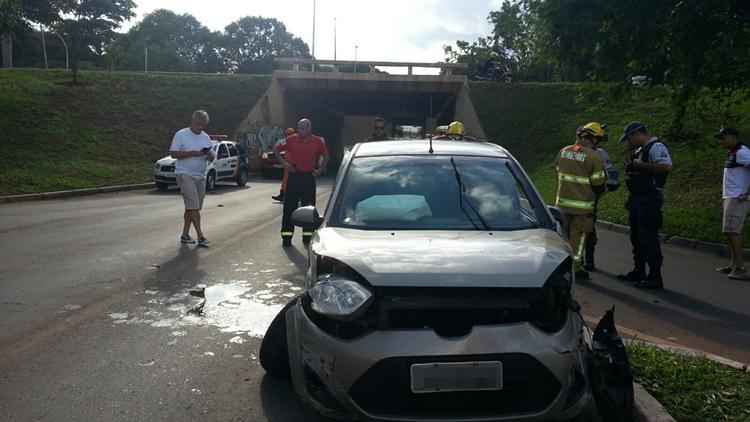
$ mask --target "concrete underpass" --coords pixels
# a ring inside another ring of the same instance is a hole
[[[470,97],[467,78],[454,72],[465,70],[465,65],[441,63],[341,62],[303,59],[279,59],[279,65],[287,70],[277,70],[268,89],[241,124],[238,138],[252,140],[267,147],[276,140],[258,138],[279,137],[285,127],[294,127],[300,118],[306,117],[312,120],[314,133],[324,137],[331,152],[331,167],[337,167],[346,147],[365,140],[370,136],[375,117],[384,117],[389,134],[395,126],[416,126],[424,128],[424,132],[429,133],[439,126],[458,119],[465,124],[468,134],[481,138],[485,136]],[[379,67],[408,69],[407,75],[395,75],[377,71]],[[413,68],[439,69],[439,75],[413,75]],[[356,67],[361,72],[364,68],[368,73],[358,73],[338,71],[348,66],[351,71]]]

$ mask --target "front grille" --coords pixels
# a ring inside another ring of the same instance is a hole
[[[523,322],[534,322],[538,320],[538,309],[534,306],[542,296],[542,289],[456,288],[373,288],[375,299],[367,312],[356,320],[347,322],[337,321],[315,313],[309,305],[309,297],[305,296],[303,303],[306,312],[313,322],[327,333],[335,337],[345,339],[354,339],[373,331],[410,330],[432,329],[441,337],[459,337],[469,334],[473,327],[509,324]]]
[[[533,357],[523,354],[499,354],[493,355],[436,357],[401,357],[384,359],[373,366],[350,388],[349,393],[356,404],[369,414],[382,417],[405,417],[447,419],[503,417],[539,413],[549,407],[560,393],[561,384],[549,370]],[[410,367],[415,364],[455,362],[480,362],[482,361],[500,361],[503,365],[503,389],[499,391],[482,391],[415,394],[411,392]]]
[[[161,171],[164,172],[175,172],[175,166],[173,165],[169,166],[161,166]]]

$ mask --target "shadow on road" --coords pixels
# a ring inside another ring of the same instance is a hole
[[[148,289],[156,289],[169,294],[173,294],[184,291],[185,287],[190,287],[204,280],[206,276],[206,272],[199,269],[200,255],[201,250],[194,246],[182,245],[178,250],[176,255],[167,261],[162,263],[158,269],[154,278],[147,282],[145,287]]]
[[[595,282],[581,282],[580,285],[587,288],[620,301],[642,312],[680,327],[690,332],[701,332],[703,336],[719,344],[731,344],[746,343],[750,347],[750,338],[742,338],[736,335],[730,336],[730,332],[748,332],[750,325],[750,316],[727,310],[683,294],[666,289],[659,291],[649,291],[650,298],[646,298],[611,288]],[[600,274],[618,283],[623,283],[613,274],[599,270]],[[674,306],[681,309],[665,308],[664,304]],[[635,293],[635,287],[631,286]],[[683,311],[689,309],[689,312]]]
[[[288,258],[296,267],[296,268],[304,273],[307,268],[307,263],[308,259],[306,254],[307,252],[305,249],[304,253],[295,247],[291,248],[284,248],[284,251]]]
[[[227,184],[222,184],[219,182],[214,190],[207,192],[207,196],[221,195],[241,191],[250,189],[253,187],[249,184],[244,187],[240,187],[235,185]],[[176,186],[172,186],[166,191],[162,191],[157,189],[153,189],[146,191],[146,194],[154,196],[163,196],[168,197],[178,195],[180,195],[180,189]]]
[[[261,383],[261,398],[263,410],[266,417],[269,422],[294,422],[299,421],[322,422],[328,422],[328,419],[323,418],[307,407],[303,405],[296,395],[291,385],[290,381],[275,379],[267,375],[265,375]]]

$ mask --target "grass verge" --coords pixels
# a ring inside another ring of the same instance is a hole
[[[188,125],[191,111],[200,108],[206,109],[211,115],[210,133],[232,134],[266,89],[270,81],[269,76],[82,72],[80,86],[70,85],[70,74],[61,71],[24,70],[0,70],[0,131],[3,135],[3,153],[0,157],[0,195],[38,192],[144,182],[150,181],[153,162],[165,155],[175,131]]]
[[[663,405],[678,422],[750,422],[750,374],[723,365],[703,358],[684,356],[641,343],[634,342],[628,346],[630,359],[634,370],[636,380]]]
[[[557,183],[553,162],[559,149],[574,142],[575,127],[591,121],[598,121],[610,124],[610,142],[605,146],[616,166],[623,175],[623,147],[616,142],[625,125],[632,120],[644,121],[657,136],[664,136],[673,116],[670,105],[671,91],[665,87],[619,91],[608,85],[578,84],[524,84],[510,85],[483,83],[474,83],[472,87],[472,97],[485,130],[491,139],[507,147],[523,164],[548,202],[553,204]],[[705,91],[690,104],[685,122],[685,137],[677,140],[666,139],[674,160],[674,170],[669,178],[666,193],[664,233],[708,241],[725,242],[721,230],[721,190],[723,166],[726,154],[711,137],[723,124],[730,124],[739,128],[742,133],[750,134],[750,92],[745,91],[722,97],[715,92]],[[627,214],[624,208],[627,192],[624,187],[618,192],[607,194],[600,204],[600,218],[627,225]],[[750,233],[746,233],[746,244],[750,244]]]

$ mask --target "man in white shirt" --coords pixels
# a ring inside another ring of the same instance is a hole
[[[728,157],[725,166],[723,180],[723,231],[727,237],[730,251],[731,261],[729,266],[717,268],[718,272],[728,274],[729,278],[737,280],[750,280],[749,276],[743,262],[743,228],[747,215],[750,210],[750,203],[747,198],[750,191],[750,149],[738,140],[739,132],[734,128],[724,128],[715,135],[721,146],[729,151]]]
[[[175,134],[170,149],[170,155],[177,160],[175,171],[177,182],[181,190],[185,205],[184,224],[181,240],[182,244],[193,244],[197,243],[188,235],[192,224],[195,228],[198,238],[197,244],[201,247],[209,247],[209,242],[202,233],[200,212],[202,208],[206,190],[205,178],[207,163],[215,159],[212,150],[212,143],[210,137],[204,132],[209,122],[209,114],[201,109],[193,113],[190,126],[180,130]]]

